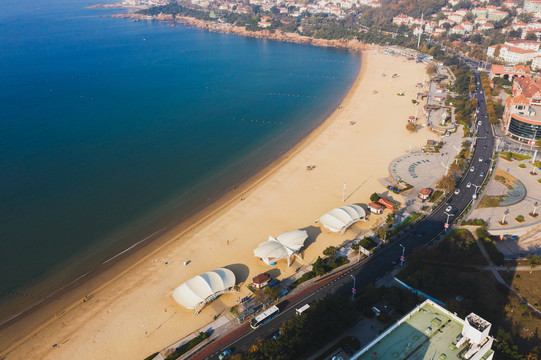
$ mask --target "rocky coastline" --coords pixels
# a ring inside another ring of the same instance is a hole
[[[189,26],[213,32],[228,33],[255,38],[303,44],[324,47],[331,47],[359,51],[372,49],[372,46],[361,42],[357,40],[348,40],[344,39],[336,40],[318,39],[300,35],[296,33],[288,33],[278,30],[272,32],[268,30],[252,31],[247,30],[243,27],[238,27],[230,24],[201,20],[189,17],[177,16],[170,14],[161,14],[153,16],[133,13],[119,14],[111,15],[112,17],[124,19],[131,19],[135,21],[162,21],[174,23],[180,23]]]

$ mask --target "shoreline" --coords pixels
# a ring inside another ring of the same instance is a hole
[[[361,42],[357,40],[347,40],[343,39],[337,40],[333,40],[321,39],[300,35],[296,33],[288,33],[278,30],[271,32],[269,30],[249,31],[242,27],[235,26],[227,23],[219,23],[210,21],[200,20],[192,17],[176,16],[169,14],[162,14],[153,16],[133,13],[121,13],[123,14],[104,15],[104,17],[111,17],[121,19],[130,19],[134,21],[156,21],[181,24],[203,30],[213,32],[238,35],[252,38],[263,39],[316,46],[321,47],[327,47],[351,50],[355,51],[372,50],[372,46]]]
[[[344,178],[348,178],[349,203],[364,203],[371,193],[385,189],[376,179],[388,174],[386,163],[407,149],[408,144],[425,140],[430,134],[407,135],[404,125],[405,113],[413,109],[408,97],[396,97],[397,90],[415,93],[415,85],[424,74],[424,66],[372,51],[363,51],[360,70],[354,82],[338,107],[318,126],[288,151],[237,188],[227,193],[213,204],[216,208],[206,208],[145,246],[112,262],[108,269],[67,293],[62,301],[64,310],[56,317],[47,316],[58,303],[45,306],[32,317],[26,317],[3,333],[1,346],[8,345],[1,353],[9,359],[31,354],[39,358],[60,358],[101,357],[130,358],[137,354],[156,351],[191,333],[210,321],[208,315],[225,312],[234,304],[236,296],[222,296],[207,307],[196,317],[173,301],[169,291],[199,273],[223,266],[244,267],[247,271],[237,282],[245,283],[252,276],[263,271],[277,272],[280,278],[291,276],[298,264],[288,268],[282,263],[271,269],[253,256],[252,250],[263,237],[311,224],[315,218],[338,204]],[[307,264],[329,245],[339,245],[350,233],[341,238],[312,225],[307,227],[317,239],[306,246],[300,264]],[[386,66],[402,76],[381,82],[380,70]],[[378,149],[377,156],[373,156],[374,146],[380,145],[384,131],[386,140],[391,146]],[[372,215],[369,223],[358,225],[368,230],[378,218]],[[306,164],[317,164],[316,170],[310,173],[305,170]],[[91,296],[90,301],[82,303],[86,288]],[[194,260],[187,268],[181,265],[187,259]],[[285,204],[287,209],[285,218],[281,216]],[[389,126],[398,126],[388,135]],[[51,344],[60,344],[60,348],[51,349]],[[200,243],[205,244],[203,253],[200,249]],[[238,201],[242,195],[247,201]]]
[[[325,118],[305,135],[300,137],[289,149],[271,161],[260,170],[255,170],[252,174],[232,185],[221,194],[216,195],[214,199],[209,199],[201,208],[166,227],[156,231],[118,253],[114,254],[96,267],[47,295],[41,300],[29,306],[17,314],[10,315],[0,323],[0,334],[21,322],[27,321],[34,313],[45,312],[48,306],[53,306],[58,309],[53,312],[47,310],[48,315],[41,317],[50,317],[45,323],[39,326],[5,350],[0,350],[0,356],[7,356],[13,348],[23,344],[27,340],[74,308],[87,299],[91,299],[94,295],[161,250],[170,245],[180,237],[185,236],[199,226],[210,221],[228,208],[236,204],[240,198],[246,196],[262,182],[288,163],[291,159],[310,143],[312,139],[322,132],[337,115],[345,104],[351,100],[352,92],[359,86],[364,73],[363,60],[361,51],[361,63],[355,79],[342,100],[330,115]],[[51,305],[62,295],[72,300],[63,301],[64,305],[58,306]],[[89,291],[92,283],[99,283],[97,287]],[[216,208],[210,211],[212,207]]]

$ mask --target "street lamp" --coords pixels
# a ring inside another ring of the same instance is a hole
[[[504,213],[501,223],[503,225],[507,224],[506,219],[506,217],[509,213],[510,212],[509,209],[506,209],[504,212]]]
[[[354,301],[354,297],[356,293],[356,280],[354,276],[350,274],[350,276],[353,280],[352,297],[352,302]]]
[[[532,211],[531,215],[532,217],[536,217],[537,215],[536,211],[538,206],[538,202],[534,202],[533,206],[534,205],[533,213]]]
[[[401,263],[401,267],[402,267],[405,260],[405,247],[401,244],[398,245],[402,248],[402,254],[400,258]]]
[[[473,195],[472,196],[473,199],[477,199],[476,198],[478,194],[478,189],[482,187],[480,186],[478,186],[474,184],[470,184],[475,187],[475,191]]]
[[[449,225],[449,220],[451,216],[455,216],[452,214],[450,214],[446,212],[443,213],[446,215],[447,215],[447,219],[445,224],[444,227],[447,230],[449,228],[450,224]]]

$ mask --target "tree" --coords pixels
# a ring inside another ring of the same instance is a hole
[[[382,226],[378,228],[377,228],[375,232],[378,236],[380,240],[385,241],[386,241],[387,237],[388,226]]]
[[[427,67],[427,73],[428,75],[432,75],[436,73],[437,70],[435,65],[431,64]]]
[[[318,276],[320,276],[326,273],[326,265],[321,257],[318,256],[317,260],[313,263],[312,267],[312,271]]]
[[[412,122],[407,122],[406,127],[407,130],[411,133],[415,133],[417,131],[418,127],[418,125]]]
[[[495,57],[499,57],[501,48],[501,45],[498,44],[495,49],[493,55]]]
[[[531,254],[526,257],[526,258],[531,267],[531,269],[530,274],[534,268],[538,265],[541,264],[541,256],[537,254]]]
[[[437,187],[443,189],[446,193],[452,191],[456,186],[456,181],[453,175],[451,174],[450,174],[442,176],[437,183]]]
[[[538,39],[538,38],[536,34],[532,32],[528,32],[526,35],[525,40],[532,40],[537,41]]]
[[[264,289],[264,293],[272,300],[276,300],[278,299],[280,294],[280,290],[278,286],[272,286],[274,287],[266,286]]]
[[[537,147],[541,147],[541,138],[539,139],[537,139],[535,143]]]
[[[335,258],[334,257],[338,251],[339,250],[338,247],[332,246],[328,246],[323,252],[323,254],[331,258]]]
[[[370,197],[370,201],[375,202],[377,202],[380,198],[380,197],[377,193],[373,193]]]

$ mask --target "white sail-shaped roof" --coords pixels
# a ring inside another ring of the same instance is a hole
[[[189,309],[195,309],[209,300],[223,292],[234,287],[236,279],[234,274],[231,270],[224,268],[220,268],[197,276],[187,281],[175,289],[172,294],[175,301]]]
[[[341,232],[345,231],[348,227],[366,217],[366,212],[361,206],[357,205],[346,205],[339,208],[336,208],[321,216],[319,220],[325,227],[331,231],[336,232]]]
[[[288,265],[290,256],[297,253],[304,245],[305,240],[308,238],[307,232],[303,230],[295,230],[281,234],[276,239],[270,236],[268,241],[260,244],[254,251],[254,255],[262,259],[265,263],[270,264],[284,258],[288,258]]]

